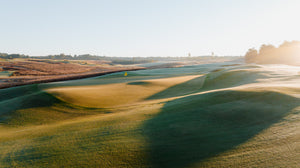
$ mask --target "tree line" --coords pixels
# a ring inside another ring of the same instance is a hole
[[[0,58],[7,59],[23,58],[29,58],[29,56],[22,54],[14,54],[0,53]]]
[[[283,43],[278,47],[268,44],[262,44],[259,50],[257,50],[254,48],[249,49],[247,53],[245,55],[245,59],[246,63],[270,64],[284,64],[299,65],[300,63],[300,41],[292,41],[290,42],[286,41]]]
[[[56,55],[40,56],[29,56],[21,54],[14,54],[0,53],[0,58],[7,59],[26,58],[53,60],[95,60],[108,61],[112,63],[113,64],[130,64],[145,63],[149,63],[153,62],[154,58],[150,57],[111,57],[92,55],[88,54],[78,55],[73,55],[60,54]]]

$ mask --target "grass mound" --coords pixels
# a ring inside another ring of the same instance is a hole
[[[102,109],[91,109],[78,106],[67,103],[62,101],[58,99],[54,96],[44,91],[39,89],[37,85],[27,85],[29,86],[24,86],[6,89],[0,90],[2,94],[8,96],[4,96],[0,102],[0,122],[5,125],[16,126],[33,125],[37,125],[59,121],[66,119],[74,118],[83,115],[94,114],[105,111],[107,110]]]
[[[283,119],[293,109],[299,105],[300,99],[286,95],[274,92],[254,92],[232,91],[221,91],[206,94],[191,96],[169,102],[163,107],[161,112],[153,118],[147,121],[144,125],[148,143],[150,142],[149,148],[151,152],[151,161],[154,167],[187,167],[211,157],[215,156],[221,153],[232,149],[250,139],[258,133]]]
[[[41,90],[37,87],[39,86],[35,84],[36,85],[31,85],[16,87],[4,89],[0,89],[0,101],[6,100],[30,94],[35,93]]]
[[[226,69],[214,72],[211,72],[206,75],[205,83],[204,84],[203,89],[208,90],[213,89],[217,89],[230,87],[239,86],[245,84],[254,83],[258,81],[256,80],[268,78],[267,77],[264,73],[264,71],[259,71],[251,69],[237,69],[235,68],[231,69]]]
[[[179,84],[184,83],[188,81],[192,81],[194,79],[199,78],[199,75],[188,75],[190,76],[185,76],[165,78],[145,80],[137,80],[133,82],[125,83],[119,83],[102,85],[84,86],[62,87],[47,89],[47,91],[63,101],[78,105],[87,107],[102,108],[112,108],[120,106],[127,106],[143,101],[152,95],[163,91],[166,89],[174,87],[172,86],[178,87]],[[163,96],[159,96],[160,98],[164,98]],[[177,90],[177,88],[174,89]]]
[[[1,120],[0,131],[0,167],[148,167],[277,167],[295,167],[299,166],[300,150],[300,114],[299,77],[288,71],[279,71],[255,65],[241,65],[221,66],[224,64],[214,64],[210,65],[194,66],[177,68],[148,70],[129,72],[127,77],[120,73],[89,79],[38,85],[32,85],[0,90],[0,116]]]
[[[29,86],[25,86],[19,87],[0,90],[2,96],[0,102],[0,114],[4,114],[9,113],[15,111],[19,109],[24,109],[37,107],[50,106],[55,103],[59,103],[59,100],[47,93],[38,89],[37,85],[33,85]]]
[[[187,81],[170,87],[160,92],[155,94],[148,97],[147,100],[159,99],[176,97],[178,96],[182,96],[190,94],[199,92],[203,87],[203,85],[205,81],[205,76],[200,76],[196,78],[194,78],[192,79]]]

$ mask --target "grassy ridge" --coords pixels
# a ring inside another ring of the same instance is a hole
[[[26,86],[0,90],[1,95],[8,95],[0,100],[1,114],[0,137],[0,167],[223,167],[297,167],[300,156],[299,132],[300,124],[298,89],[293,83],[297,83],[298,77],[293,75],[289,72],[284,73],[257,66],[224,66],[218,64],[214,65],[194,66],[164,70],[151,70],[130,72],[125,81],[122,73],[113,74],[97,78],[68,82]]]
[[[47,89],[48,92],[56,96],[62,100],[70,103],[87,107],[104,108],[111,108],[122,105],[128,105],[142,101],[148,97],[156,93],[176,85],[187,81],[191,81],[195,78],[199,78],[199,75],[192,75],[188,76],[174,77],[170,78],[160,79],[145,80],[137,82],[122,83],[103,85],[83,86],[55,88],[51,89]]]
[[[0,90],[1,95],[5,95],[1,98],[5,100],[0,101],[0,113],[2,121],[2,125],[7,125],[15,127],[15,126],[36,125],[54,122],[77,117],[85,115],[97,114],[101,113],[110,112],[108,110],[99,108],[100,109],[87,108],[67,103],[60,100],[54,96],[38,88],[38,85],[28,85],[30,86],[25,86]]]
[[[247,141],[263,130],[280,121],[293,109],[299,105],[300,99],[274,92],[253,92],[231,91],[221,91],[200,95],[190,96],[172,101],[168,103],[163,107],[161,112],[154,118],[147,121],[144,126],[147,131],[146,135],[150,144],[152,164],[156,167],[186,167],[233,148]]]

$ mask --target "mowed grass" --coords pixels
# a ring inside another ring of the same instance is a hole
[[[80,85],[72,82],[41,85],[32,85],[0,90],[0,116],[1,120],[0,131],[0,167],[176,167],[299,167],[300,149],[299,143],[300,133],[299,128],[300,124],[298,87],[294,84],[299,80],[297,76],[292,76],[287,72],[286,76],[258,66],[239,66],[210,70],[205,65],[178,69],[183,70],[181,74],[175,67],[173,76],[170,71],[163,77],[163,70],[135,72],[139,76],[125,77],[109,75],[103,79],[108,80],[101,84],[101,78],[95,79],[79,80]]]
[[[105,116],[96,116],[68,121],[44,126],[32,127],[28,127],[20,129],[12,129],[4,134],[2,134],[1,146],[0,148],[2,152],[1,159],[1,165],[5,167],[11,167],[15,166],[20,167],[121,167],[142,167],[147,165],[147,151],[144,138],[141,134],[140,124],[145,118],[145,113],[137,114],[136,110],[116,115],[111,113]],[[144,111],[141,106],[139,112]],[[150,113],[147,109],[147,113]]]
[[[64,101],[74,104],[87,107],[102,108],[111,108],[116,107],[122,105],[129,105],[141,101],[154,94],[162,91],[170,87],[186,82],[195,78],[199,77],[201,75],[193,75],[189,76],[174,77],[159,79],[146,80],[131,82],[126,82],[126,78],[124,76],[124,83],[110,84],[103,85],[85,86],[62,87],[60,88],[47,89],[46,91],[54,95],[58,98]]]

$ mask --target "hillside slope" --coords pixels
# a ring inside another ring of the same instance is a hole
[[[299,75],[300,67],[278,66],[211,64],[165,69],[146,70],[131,72],[125,77],[123,73],[118,73],[87,79],[36,85],[31,85],[0,90],[0,167],[176,167],[299,167],[300,159],[300,118],[299,109],[300,99]]]

